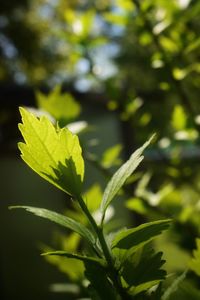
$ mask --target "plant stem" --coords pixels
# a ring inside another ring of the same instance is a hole
[[[127,292],[123,288],[119,280],[118,273],[114,266],[114,261],[107,244],[104,236],[102,227],[99,227],[89,211],[82,197],[78,195],[77,199],[80,206],[84,214],[85,214],[89,221],[98,238],[99,241],[105,258],[107,262],[109,274],[114,286],[116,289],[122,300],[128,300],[132,298],[126,293]]]

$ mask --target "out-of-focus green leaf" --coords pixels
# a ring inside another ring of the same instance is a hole
[[[169,227],[169,226],[171,222],[172,221],[170,219],[162,220],[146,223],[131,229],[126,229],[122,231],[117,234],[112,242],[112,250],[114,254],[118,256],[123,257],[123,259],[143,246],[151,241]]]
[[[189,43],[189,44],[186,48],[184,52],[186,52],[184,53],[188,55],[190,52],[197,50],[199,47],[200,49],[200,38],[195,38],[193,42]]]
[[[184,130],[186,126],[187,121],[187,117],[182,106],[180,105],[176,105],[174,108],[172,115],[172,119],[171,123],[174,129],[178,131],[180,130]]]
[[[189,266],[191,270],[195,272],[199,277],[200,275],[200,238],[197,238],[196,241],[197,249],[193,251],[193,256],[194,256],[189,263]]]
[[[172,284],[166,289],[161,299],[161,300],[165,300],[169,299],[172,294],[177,290],[180,283],[185,279],[187,273],[186,271],[184,272],[174,280]]]
[[[104,153],[102,158],[101,163],[104,166],[102,167],[108,168],[115,165],[118,165],[120,161],[119,159],[119,155],[120,155],[122,149],[122,145],[118,144],[107,149]]]
[[[126,201],[126,206],[127,208],[136,212],[140,214],[144,214],[144,215],[148,213],[148,210],[141,199],[137,198],[131,198]]]
[[[137,167],[143,159],[143,158],[142,154],[145,149],[151,142],[154,137],[154,134],[143,146],[135,151],[131,156],[128,161],[121,166],[113,176],[106,187],[105,191],[104,191],[102,203],[101,202],[102,220],[104,218],[106,210],[110,203],[121,188],[127,179],[133,172]]]
[[[82,150],[79,144],[78,136],[72,134],[67,128],[60,129],[56,129],[46,117],[37,118],[31,113],[22,108],[20,108],[23,123],[18,125],[23,136],[25,143],[19,143],[19,148],[21,152],[22,159],[37,173],[42,177],[60,189],[71,195],[80,195],[84,173],[84,162],[82,156]]]
[[[60,86],[56,86],[48,95],[46,95],[40,92],[36,92],[36,98],[39,108],[40,108],[46,111],[51,115],[58,121],[60,126],[62,127],[71,122],[75,120],[79,115],[81,110],[80,106],[75,100],[69,93],[61,93],[61,88]]]
[[[120,273],[122,278],[123,286],[128,289],[129,294],[134,295],[144,292],[156,285],[160,283],[166,276],[166,272],[160,268],[165,262],[162,258],[162,252],[154,253],[153,249],[147,247],[138,250],[133,254],[127,257],[127,258],[122,265]]]
[[[83,197],[85,202],[87,206],[90,211],[90,212],[94,212],[98,209],[99,209],[102,197],[102,191],[100,185],[96,184],[94,184],[89,190],[84,193],[84,197]]]
[[[185,280],[180,283],[178,290],[171,295],[169,299],[170,300],[199,300],[200,298],[200,292],[198,288],[192,282]]]
[[[29,212],[34,214],[35,215],[49,220],[55,223],[72,230],[76,232],[89,242],[90,244],[94,246],[96,242],[95,238],[89,229],[88,229],[82,224],[68,217],[58,213],[46,209],[33,207],[27,206],[11,206],[10,209],[15,209],[20,208],[24,209]]]

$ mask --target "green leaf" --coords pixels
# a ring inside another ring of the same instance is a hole
[[[49,220],[74,231],[80,235],[84,238],[93,246],[94,246],[96,242],[95,238],[89,229],[88,229],[82,224],[68,217],[63,215],[46,209],[33,207],[27,206],[11,206],[10,209],[22,208],[31,213],[35,214],[35,215]]]
[[[84,193],[84,197],[83,197],[88,209],[89,209],[90,212],[94,212],[99,209],[100,203],[101,203],[102,195],[102,191],[100,185],[96,184],[94,184],[91,188]]]
[[[119,144],[117,144],[107,149],[104,153],[101,160],[101,164],[102,164],[104,168],[110,168],[112,166],[117,165],[120,160],[119,161],[119,156],[122,149],[122,146]]]
[[[146,215],[148,213],[148,209],[147,208],[141,199],[137,198],[131,198],[126,201],[126,207],[131,210],[137,212],[137,213]]]
[[[72,258],[66,258],[61,256],[45,255],[42,257],[49,263],[56,267],[60,271],[66,275],[70,278],[70,280],[74,282],[82,280],[84,276],[84,268],[83,261],[79,260],[76,260]],[[73,232],[73,233],[66,236],[64,237],[68,240],[68,244],[66,248],[68,252],[69,251],[75,251],[75,249],[77,249],[78,248],[73,246],[73,244],[71,248],[71,237],[78,234]],[[43,244],[41,248],[43,252],[52,252],[56,250],[48,246],[44,245]]]
[[[143,247],[134,253],[127,257],[127,258],[122,265],[120,273],[121,273],[121,277],[124,288],[128,289],[129,294],[134,295],[144,292],[156,285],[160,283],[166,276],[166,272],[160,268],[165,262],[162,258],[162,252],[154,253],[154,250],[149,247]]]
[[[113,253],[120,257],[124,259],[129,255],[137,250],[154,239],[156,237],[169,227],[171,220],[169,219],[165,219],[167,220],[162,220],[146,223],[136,227],[137,228],[128,229],[124,230],[116,235],[112,243],[112,249]]]
[[[64,251],[49,251],[51,252],[47,252],[40,254],[43,256],[52,255],[56,256],[60,256],[68,258],[75,259],[85,262],[91,262],[96,263],[103,267],[107,266],[106,265],[106,263],[103,259],[99,259],[94,257],[85,256],[73,253],[71,253]]]
[[[121,166],[118,170],[113,176],[106,187],[105,191],[104,191],[102,203],[101,202],[102,219],[103,221],[105,214],[106,210],[110,203],[123,185],[127,179],[133,172],[137,167],[143,159],[143,156],[141,156],[146,147],[150,144],[155,135],[153,135],[142,147],[138,149],[134,152],[126,163]]]
[[[185,129],[187,122],[187,117],[183,108],[181,105],[176,105],[174,108],[172,116],[172,125],[174,129],[178,131],[183,130]]]
[[[200,238],[197,238],[196,241],[197,249],[193,251],[193,256],[194,256],[189,263],[189,266],[191,270],[195,272],[199,277],[200,275]]]
[[[161,299],[161,300],[165,300],[170,299],[170,296],[177,290],[180,283],[185,279],[187,272],[186,270],[185,272],[184,272],[174,280],[172,284],[166,289]]]
[[[89,293],[90,293],[92,299],[97,300],[119,300],[116,294],[116,292],[107,276],[107,273],[103,267],[96,263],[88,261],[84,261],[85,269],[85,274],[86,278],[90,281],[89,289]]]
[[[22,124],[18,125],[24,139],[25,143],[19,143],[19,148],[21,152],[22,159],[37,173],[42,177],[60,189],[71,195],[80,195],[84,174],[84,162],[82,156],[82,150],[79,144],[78,136],[72,134],[67,128],[60,129],[56,129],[46,117],[36,118],[34,115],[23,108],[20,108],[20,112],[22,117]]]
[[[73,121],[79,116],[80,112],[80,106],[69,93],[61,93],[61,88],[60,86],[56,86],[48,95],[46,95],[40,92],[36,92],[36,99],[39,107],[49,113],[58,121],[60,126],[63,127],[67,124]]]

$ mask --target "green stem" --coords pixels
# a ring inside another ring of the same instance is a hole
[[[89,211],[82,197],[78,195],[77,199],[82,210],[88,219],[99,240],[105,258],[107,262],[109,274],[114,286],[115,286],[116,290],[120,296],[122,300],[127,300],[131,299],[130,297],[123,288],[120,283],[118,275],[118,271],[115,269],[114,264],[113,258],[111,254],[107,244],[104,236],[102,227],[99,227]]]

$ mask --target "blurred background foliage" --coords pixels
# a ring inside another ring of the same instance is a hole
[[[118,225],[111,223],[108,227],[124,225],[122,207],[127,207],[130,212],[130,222],[135,224],[164,217],[174,217],[174,225],[170,232],[158,240],[156,246],[159,250],[163,250],[167,260],[166,267],[169,272],[180,272],[191,266],[190,276],[174,297],[182,299],[200,299],[199,293],[199,239],[195,242],[200,233],[200,174],[199,170],[200,150],[200,106],[199,102],[200,84],[200,2],[196,0],[106,0],[67,0],[28,0],[8,1],[2,0],[0,7],[0,88],[1,109],[0,113],[1,135],[1,150],[2,182],[4,182],[2,197],[7,197],[7,202],[2,205],[5,217],[10,218],[5,210],[11,201],[21,201],[20,194],[16,196],[9,191],[9,196],[5,196],[11,184],[9,177],[13,166],[12,155],[16,161],[16,141],[20,139],[16,124],[19,120],[17,106],[22,105],[34,107],[36,113],[46,113],[61,126],[67,126],[79,133],[87,164],[88,176],[87,193],[98,199],[101,189],[116,168],[125,159],[155,131],[157,134],[156,141],[145,153],[145,162],[139,170],[128,182],[120,196],[123,200],[115,210],[121,220]],[[51,263],[58,265],[70,279],[80,279],[79,268],[64,267],[63,262],[54,258]],[[80,241],[72,235],[68,237],[72,248],[78,246]],[[56,241],[68,247],[65,238],[56,234]],[[4,275],[4,269],[9,273],[5,265],[2,274],[7,286],[11,277]],[[23,187],[24,177],[20,174],[19,186]],[[7,240],[4,232],[6,247],[15,246]],[[193,251],[198,246],[192,260]],[[96,180],[101,184],[94,186]],[[29,196],[28,190],[23,194]],[[14,234],[11,228],[9,234]],[[64,200],[61,206],[65,207]]]

